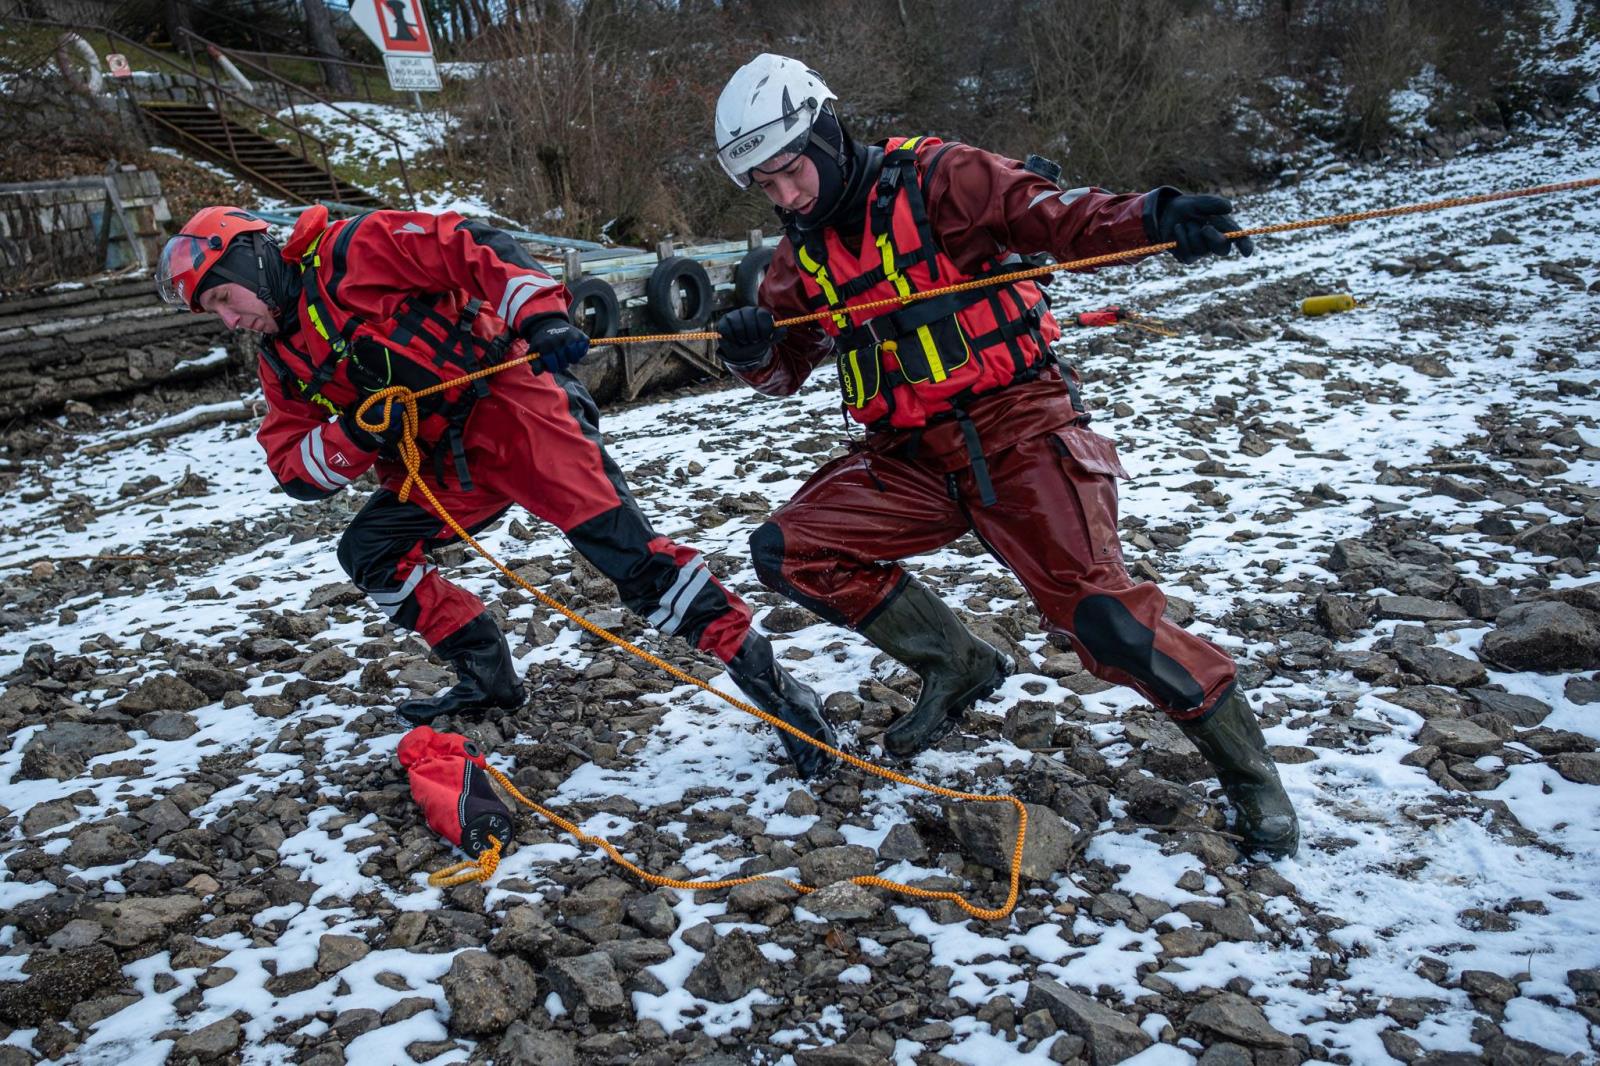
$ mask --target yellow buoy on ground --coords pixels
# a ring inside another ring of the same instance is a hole
[[[1301,305],[1302,312],[1308,316],[1317,316],[1330,313],[1345,311],[1355,308],[1357,304],[1353,296],[1349,294],[1328,294],[1311,297],[1304,300]]]

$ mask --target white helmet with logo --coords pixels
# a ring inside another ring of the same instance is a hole
[[[819,75],[798,60],[764,52],[735,72],[719,97],[715,118],[718,163],[741,188],[751,185],[749,171],[803,151],[811,137],[813,124],[830,101],[837,99]]]

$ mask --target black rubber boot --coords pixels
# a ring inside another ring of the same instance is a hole
[[[472,715],[494,708],[512,709],[521,706],[525,698],[522,684],[516,672],[506,639],[490,615],[483,613],[438,643],[433,650],[455,668],[459,680],[453,687],[431,698],[409,700],[395,708],[401,717],[414,724],[426,724],[443,715],[460,714]]]
[[[733,679],[751,703],[827,745],[837,747],[837,735],[824,716],[819,698],[811,688],[795,678],[774,660],[771,644],[764,636],[751,630],[747,635],[739,651],[727,665]],[[804,781],[831,771],[839,763],[836,758],[780,730],[779,735],[790,763]]]
[[[1236,813],[1235,829],[1243,838],[1243,849],[1262,852],[1276,859],[1295,855],[1299,844],[1299,828],[1294,808],[1282,785],[1255,714],[1236,686],[1200,720],[1177,723],[1214,769]]]
[[[1011,659],[975,636],[937,595],[919,583],[911,580],[861,632],[872,643],[917,674],[923,682],[917,703],[882,735],[884,748],[894,756],[907,759],[929,748],[959,724],[968,708],[1000,687],[1013,668]]]

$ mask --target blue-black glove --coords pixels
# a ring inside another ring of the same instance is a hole
[[[548,314],[525,325],[522,332],[529,345],[529,353],[539,356],[531,368],[536,372],[542,370],[558,373],[566,370],[583,359],[589,350],[589,338],[565,316]]]
[[[1231,214],[1232,202],[1220,196],[1182,194],[1168,186],[1156,191],[1147,215],[1147,230],[1152,239],[1162,242],[1176,242],[1177,246],[1171,253],[1183,264],[1192,264],[1207,255],[1226,256],[1233,247],[1244,257],[1254,253],[1253,241],[1247,237],[1228,239],[1223,234],[1241,229]]]
[[[720,336],[718,355],[728,367],[738,370],[755,370],[765,365],[772,344],[783,335],[784,331],[775,328],[774,316],[764,308],[747,306],[728,312],[717,321],[716,329]]]

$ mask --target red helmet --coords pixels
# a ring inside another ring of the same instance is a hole
[[[232,240],[244,234],[267,231],[268,223],[238,207],[214,206],[202,209],[191,218],[180,233],[167,242],[160,257],[156,274],[158,293],[167,303],[192,311],[200,311],[195,300],[201,281],[221,258]]]

